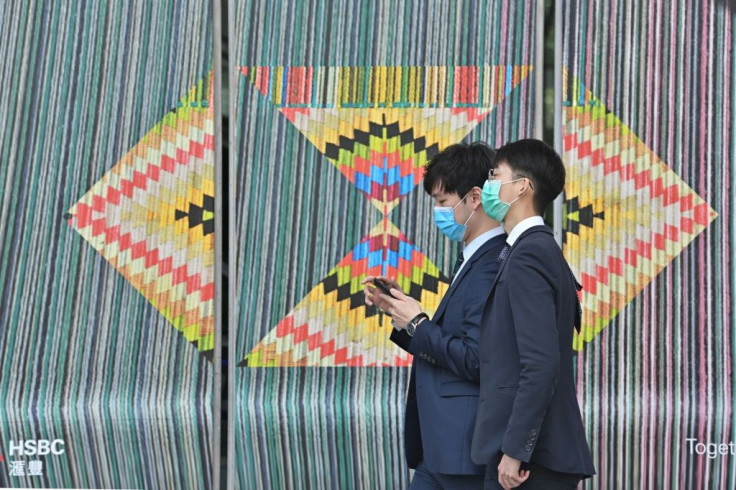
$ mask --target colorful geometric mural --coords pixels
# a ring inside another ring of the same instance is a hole
[[[558,117],[562,128],[560,143],[569,174],[564,207],[564,252],[583,283],[584,330],[577,340],[577,392],[597,475],[581,485],[586,490],[614,488],[715,489],[736,488],[733,453],[715,451],[734,442],[734,272],[733,223],[736,134],[733,113],[736,102],[733,42],[736,36],[733,2],[710,0],[608,2],[597,0],[564,0],[556,29],[561,35],[561,93],[556,94],[563,105]]]
[[[528,66],[388,67],[242,67],[241,72],[383,215],[383,220],[256,346],[241,364],[251,366],[408,366],[412,358],[389,341],[382,328],[389,321],[363,305],[361,280],[367,275],[376,273],[396,276],[407,292],[422,302],[425,311],[434,312],[448,286],[448,281],[431,261],[414,248],[389,220],[388,215],[422,180],[426,163],[442,149],[463,139],[530,73]]]
[[[285,488],[406,489],[410,478],[403,454],[403,419],[410,358],[388,340],[391,319],[364,305],[359,283],[366,274],[396,271],[401,285],[431,313],[444,293],[459,245],[448,240],[432,222],[433,201],[422,189],[423,166],[437,152],[452,143],[481,140],[496,148],[505,142],[537,134],[540,67],[539,29],[544,21],[535,2],[502,2],[486,0],[468,2],[378,1],[257,0],[233,2],[230,60],[234,60],[236,73],[231,82],[230,127],[233,138],[229,161],[234,203],[230,270],[232,317],[230,345],[230,366],[232,430],[229,438],[234,471],[228,474],[230,488]]]
[[[365,307],[362,280],[366,275],[395,277],[403,290],[420,301],[421,305],[438,305],[449,286],[449,281],[429,259],[416,249],[390,221],[384,219],[365,240],[359,243],[256,347],[245,360],[248,366],[411,366],[411,355],[386,344],[385,317],[375,309]]]
[[[215,260],[211,214],[214,189],[213,115],[209,103],[215,38],[213,3],[205,0],[138,2],[28,0],[3,3],[0,9],[1,86],[8,87],[0,107],[0,314],[0,488],[217,488],[220,463],[218,452],[220,373],[180,332],[203,349],[213,342],[213,302],[207,299],[214,277],[208,270]]]
[[[150,301],[175,328],[203,354],[210,358],[214,347],[214,115],[210,102],[212,89],[210,76],[201,81],[106,174],[69,210],[69,223],[145,297]]]
[[[568,105],[563,108],[564,130],[564,159],[567,170],[566,199],[563,212],[564,253],[574,267],[582,284],[583,326],[575,341],[578,350],[591,340],[716,217],[717,213],[588,90],[576,81],[572,93],[577,105]]]

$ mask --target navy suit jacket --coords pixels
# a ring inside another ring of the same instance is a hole
[[[477,250],[463,267],[443,298],[431,321],[424,320],[417,329],[414,337],[410,337],[406,332],[393,329],[390,339],[414,356],[410,379],[405,415],[405,449],[408,466],[414,469],[423,460],[430,471],[448,474],[483,474],[486,466],[474,464],[470,456],[470,448],[477,407],[479,384],[478,340],[482,312],[489,291],[500,265],[497,258],[506,241],[506,234],[490,239]]]
[[[503,454],[524,462],[532,462],[555,471],[590,476],[595,473],[589,447],[586,440],[576,393],[573,369],[573,329],[577,314],[577,294],[568,266],[550,230],[545,226],[535,226],[522,233],[509,252],[498,273],[484,309],[480,341],[480,397],[472,447],[472,459],[479,464],[488,464],[489,475],[497,474],[497,468]]]

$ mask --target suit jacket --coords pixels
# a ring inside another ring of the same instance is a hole
[[[490,239],[477,250],[463,267],[443,298],[431,321],[424,320],[412,338],[404,330],[393,330],[390,339],[414,356],[410,379],[405,415],[405,447],[408,466],[415,468],[423,460],[430,471],[448,474],[483,474],[485,466],[474,464],[469,455],[478,400],[479,378],[478,342],[482,311],[491,285],[500,266],[497,259],[506,239],[506,234]]]
[[[589,447],[586,440],[576,393],[573,371],[573,328],[577,314],[576,289],[567,263],[547,226],[535,226],[522,233],[510,250],[497,275],[484,309],[480,340],[480,397],[472,447],[472,459],[479,464],[487,464],[490,475],[496,474],[503,453],[523,462],[533,462],[554,471],[590,476],[595,473]]]

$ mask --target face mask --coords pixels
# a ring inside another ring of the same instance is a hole
[[[519,180],[524,180],[521,178],[505,182],[501,182],[496,180],[487,180],[484,185],[482,192],[482,204],[485,211],[491,218],[500,223],[503,221],[512,204],[522,197],[521,195],[509,203],[506,203],[500,199],[500,193],[501,185],[518,181]]]
[[[463,202],[469,193],[468,192],[454,207],[446,207],[434,206],[434,218],[436,226],[451,240],[459,242],[463,241],[467,230],[467,224],[472,217],[475,211],[473,211],[464,224],[460,224],[455,221],[454,212],[455,208],[461,203]]]

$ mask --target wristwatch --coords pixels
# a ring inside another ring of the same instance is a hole
[[[426,313],[422,312],[416,316],[407,324],[406,329],[408,335],[412,337],[415,335],[416,329],[420,322],[424,319],[429,319],[429,317]]]

